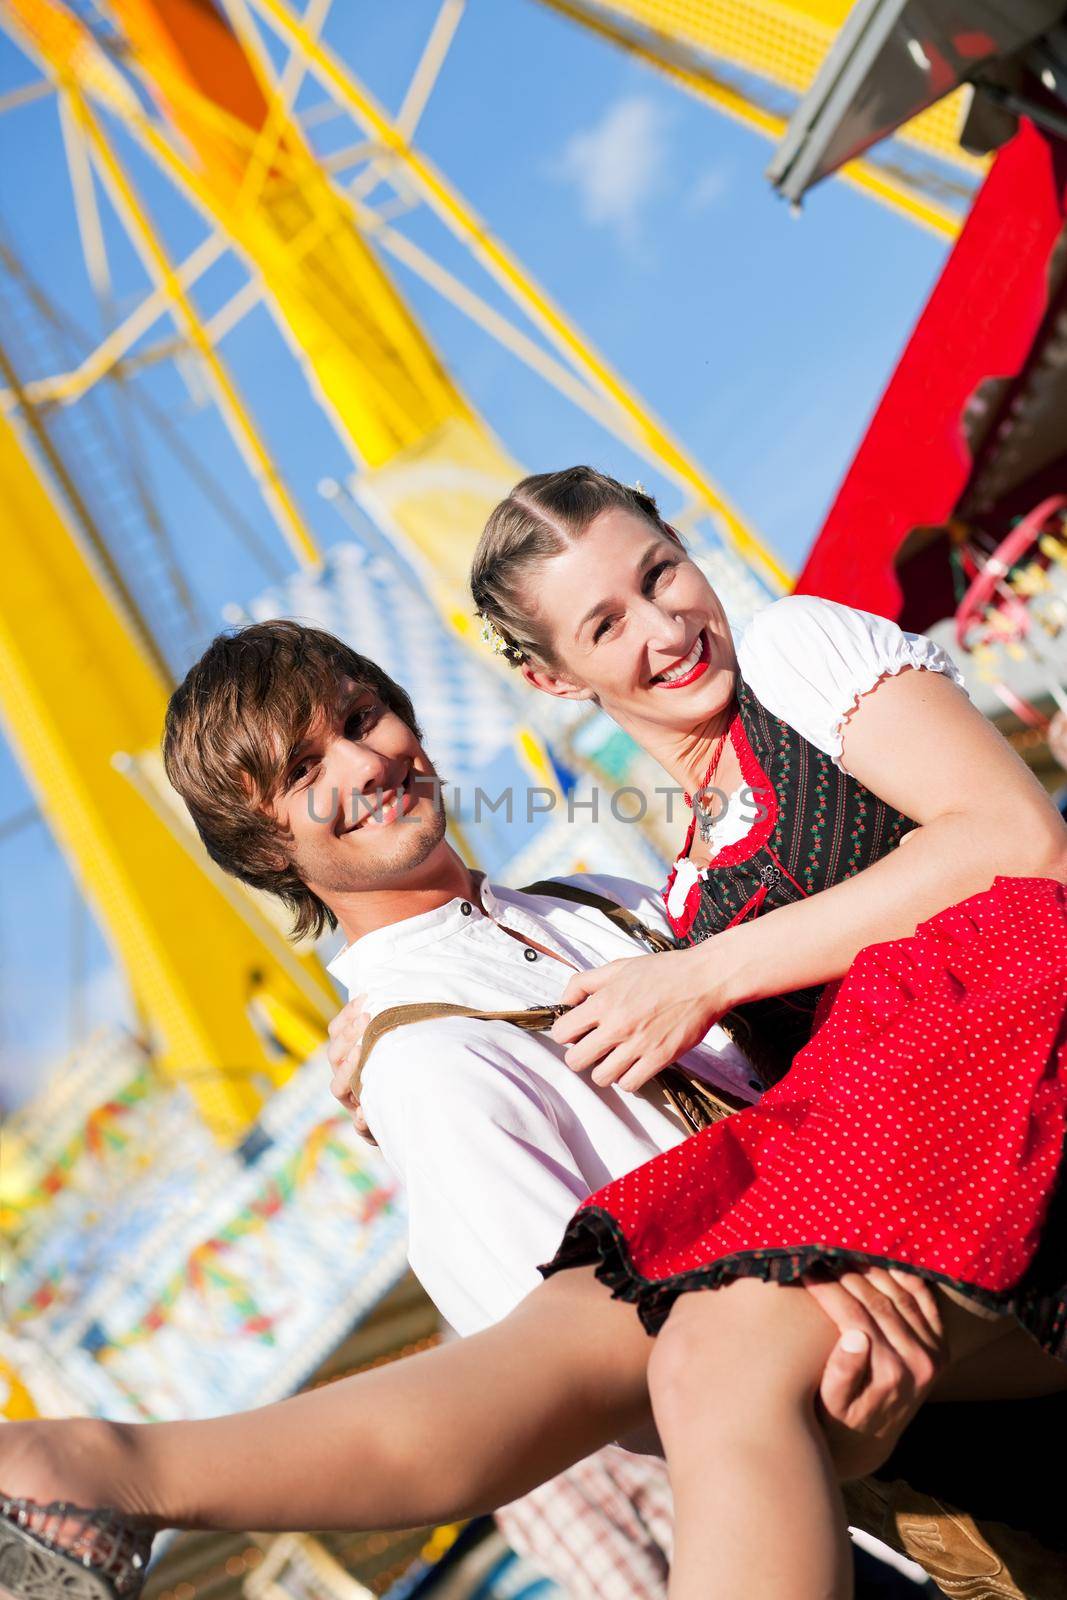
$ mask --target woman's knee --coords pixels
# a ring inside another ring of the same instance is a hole
[[[750,1291],[755,1285],[742,1281],[714,1291],[696,1291],[679,1296],[657,1338],[650,1357],[648,1373],[649,1391],[660,1426],[669,1425],[674,1417],[684,1418],[699,1397],[735,1394],[746,1373],[745,1347],[762,1308]]]
[[[813,1392],[835,1338],[834,1328],[802,1288],[786,1287],[753,1279],[740,1279],[721,1289],[688,1293],[678,1299],[657,1339],[649,1364],[649,1391],[659,1426],[668,1428],[708,1401],[709,1408],[725,1418],[735,1410],[735,1401],[750,1411],[763,1400],[772,1405]]]

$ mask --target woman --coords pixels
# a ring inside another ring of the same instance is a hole
[[[682,1293],[748,1278],[794,1281],[810,1267],[889,1263],[921,1269],[970,1312],[1013,1312],[1048,1352],[1065,1356],[1066,1264],[1055,1247],[1034,1267],[1032,1252],[1061,1169],[1067,1089],[1049,1063],[1062,1047],[1065,831],[1039,784],[960,691],[959,674],[938,647],[869,614],[798,596],[766,607],[735,648],[722,604],[648,497],[586,467],[525,479],[491,515],[475,556],[470,587],[492,643],[541,692],[597,703],[675,778],[694,814],[666,887],[666,913],[685,949],[576,975],[563,996],[572,1008],[552,1028],[572,1068],[634,1090],[692,1045],[725,1011],[746,1016],[783,1071],[822,1021],[816,1039],[755,1112],[610,1185],[580,1208],[549,1271],[588,1265],[658,1333]],[[706,1313],[682,1307],[702,1328],[690,1360],[702,1363]],[[683,1431],[696,1438],[688,1397]]]
[[[782,1067],[808,1038],[823,984],[841,977],[861,948],[913,932],[918,923],[1004,875],[1062,876],[1067,833],[1036,779],[962,692],[960,676],[944,650],[882,619],[809,597],[792,596],[766,607],[735,646],[722,603],[649,497],[585,466],[526,479],[492,513],[473,560],[471,591],[500,651],[542,693],[598,703],[698,805],[668,885],[667,909],[685,952],[615,964],[575,980],[565,998],[576,1006],[555,1030],[576,1070],[595,1066],[595,1080],[635,1088],[700,1037],[715,1017],[740,1006],[777,1045]]]
[[[11,1425],[0,1431],[0,1487],[36,1501],[60,1497],[122,1514],[124,1530],[168,1525],[278,1528],[407,1524],[499,1504],[648,1418],[650,1404],[672,1467],[679,1525],[672,1594],[744,1594],[799,1600],[848,1595],[847,1543],[834,1478],[871,1471],[894,1442],[879,1440],[873,1455],[833,1462],[815,1415],[813,1395],[833,1334],[811,1298],[759,1277],[782,1245],[791,1246],[795,1199],[773,1157],[796,1149],[847,1161],[839,1119],[823,1116],[824,1141],[791,1099],[768,1100],[644,1168],[627,1193],[606,1191],[578,1214],[551,1278],[495,1329],[440,1352],[242,1416],[208,1422],[113,1428],[101,1423]],[[975,1270],[944,1305],[950,1368],[938,1384],[938,1397],[1034,1396],[1064,1387],[1066,1369],[1021,1330],[1026,1317],[1049,1351],[1059,1324],[1017,1293],[1031,1268],[1062,1146],[1063,1019],[1067,991],[1062,839],[990,731],[922,696],[920,733],[930,746],[946,738],[945,717],[967,759],[980,749],[997,792],[1007,783],[1017,802],[1015,835],[995,841],[980,873],[953,830],[954,812],[917,794],[909,849],[895,858],[870,848],[850,883],[829,875],[806,903],[778,903],[781,879],[760,879],[748,899],[764,920],[737,923],[703,947],[631,963],[662,1016],[649,1030],[642,1016],[636,1056],[625,1052],[624,1072],[652,1070],[685,1046],[675,1043],[699,1017],[773,991],[762,976],[736,979],[752,961],[776,962],[773,981],[793,993],[845,972],[849,940],[911,930],[919,916],[985,886],[994,872],[1054,874],[960,913],[983,960],[1000,910],[1043,916],[1046,988],[1029,983],[1022,967],[1002,995],[1001,1016],[1016,1035],[1015,1076],[1003,1083],[1015,1168],[1000,1150],[994,1174],[1026,1179],[1026,1207],[987,1217],[978,1244],[998,1243],[1004,1260],[992,1264],[976,1250]],[[576,617],[565,641],[552,618],[536,651],[523,651],[542,688],[595,696],[630,725],[670,771],[697,789],[729,736],[738,769],[725,777],[747,779],[731,699],[742,695],[723,611],[670,534],[645,505],[630,510],[615,498],[605,515],[630,519],[608,532],[612,594],[602,596],[603,572],[581,595],[583,612],[595,601],[596,616]],[[870,972],[859,964],[810,1048],[829,1030],[861,1089],[854,1117],[889,1103],[881,1050],[868,1025],[875,1011]],[[912,1044],[933,1073],[923,986],[955,976],[934,958],[953,929],[885,946]],[[37,1566],[36,1596],[57,1592],[70,1575],[56,1549],[76,1543],[76,1517],[61,1510],[42,1534],[41,1513],[23,1505],[24,1525],[0,1521],[0,1582],[5,1545]],[[948,1276],[900,1229],[884,1289],[906,1306]],[[597,1059],[614,1075],[622,1059],[610,1037],[610,1010],[596,1008],[619,974],[609,974],[566,1019],[580,1050],[591,1034]],[[783,736],[762,846],[792,880],[796,863],[779,834],[788,818],[788,758],[799,747]],[[981,1037],[986,998],[981,961],[957,1000],[949,1065]],[[619,655],[595,687],[594,654],[604,619],[624,636],[634,616],[649,623],[627,667]],[[538,607],[557,591],[558,564],[602,531],[603,509],[545,556],[537,572]],[[855,896],[822,924],[815,912],[865,877],[881,873],[881,923]],[[763,951],[750,938],[721,974],[694,964],[727,935],[767,934]],[[902,837],[906,783],[879,801],[881,838]],[[755,1277],[745,1276],[746,1228],[774,1224]],[[956,1110],[941,1135],[954,1157],[971,1149],[972,1122]],[[711,686],[688,727],[658,704],[679,704],[699,680]],[[831,1057],[816,1056],[806,1100],[822,1112]],[[616,1292],[637,1300],[647,1327],[665,1324],[655,1343],[627,1306],[607,1297],[596,1276],[608,1276]],[[88,1528],[86,1575],[104,1570],[107,1539]],[[588,651],[585,681],[565,676],[571,645]],[[810,1185],[831,1206],[849,1173]],[[120,1583],[130,1584],[133,1558],[144,1552],[119,1548]],[[846,734],[845,758],[883,683]],[[840,793],[872,813],[853,777]],[[1031,1043],[1024,1033],[1039,1013],[1047,1036]],[[664,1272],[661,1258],[679,1249],[688,1263]],[[809,922],[808,948],[788,947]],[[930,1163],[927,1149],[914,1152],[923,1178]],[[775,944],[778,922],[800,929]],[[702,1286],[729,1285],[713,1295],[683,1293]],[[881,1209],[868,1203],[865,1225],[881,1221]],[[827,1254],[821,1234],[800,1243]],[[672,600],[654,598],[680,577]],[[904,674],[934,684],[938,673]]]

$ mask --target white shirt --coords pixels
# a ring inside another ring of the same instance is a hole
[[[544,1034],[527,1034],[507,1023],[448,1018],[403,1026],[379,1040],[365,1067],[360,1102],[384,1157],[407,1191],[410,1265],[446,1321],[464,1336],[504,1317],[540,1280],[536,1267],[554,1254],[573,1211],[587,1195],[684,1139],[687,1130],[654,1083],[637,1095],[602,1087],[564,1065],[563,1048]],[[573,972],[642,953],[644,948],[595,909],[482,883],[483,914],[476,903],[460,900],[367,934],[338,954],[328,969],[351,994],[364,992],[371,1015],[398,1004],[433,998],[483,1009],[513,1009],[558,1002]],[[716,1025],[682,1063],[696,1076],[752,1101],[760,1086],[745,1057]],[[584,875],[559,881],[582,885],[629,908],[648,925],[667,933],[660,894],[628,879]],[[563,958],[537,953],[502,930],[511,927]]]
[[[927,636],[908,632],[886,618],[814,596],[792,594],[772,603],[753,616],[736,649],[740,674],[762,704],[826,754],[845,772],[842,750],[845,722],[863,697],[887,677],[911,667],[947,674],[961,689],[964,683],[961,673],[946,651]]]

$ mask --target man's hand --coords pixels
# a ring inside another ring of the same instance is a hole
[[[327,1053],[332,1072],[330,1092],[348,1112],[357,1133],[363,1138],[374,1142],[360,1105],[350,1089],[351,1076],[357,1064],[363,1034],[370,1020],[369,1014],[363,1009],[366,997],[360,994],[351,998],[345,1006],[328,1024],[329,1039]]]
[[[882,1464],[928,1394],[948,1355],[937,1298],[931,1286],[917,1275],[898,1270],[873,1267],[861,1272],[848,1272],[835,1281],[805,1277],[804,1286],[841,1333],[824,1370],[819,1396],[823,1425],[839,1479],[862,1477]]]

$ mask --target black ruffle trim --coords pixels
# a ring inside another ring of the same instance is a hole
[[[593,1265],[596,1276],[616,1298],[635,1305],[641,1323],[650,1335],[658,1334],[678,1296],[701,1289],[713,1289],[744,1276],[788,1285],[821,1264],[839,1272],[875,1266],[892,1267],[918,1274],[928,1282],[951,1287],[986,1310],[1015,1317],[1048,1353],[1067,1362],[1067,1285],[1053,1290],[1027,1286],[1025,1279],[1018,1289],[1000,1295],[945,1274],[892,1258],[817,1244],[779,1249],[761,1249],[732,1253],[707,1265],[660,1279],[647,1279],[635,1269],[625,1235],[614,1215],[602,1208],[587,1205],[572,1218],[555,1258],[538,1269],[545,1279],[564,1269]]]

